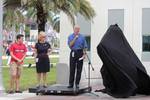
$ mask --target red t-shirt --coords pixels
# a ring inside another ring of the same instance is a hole
[[[12,51],[13,53],[13,54],[16,58],[21,59],[22,59],[22,58],[25,54],[27,52],[27,48],[26,48],[25,44],[21,43],[23,44],[14,43],[12,44],[11,45],[9,49],[11,53]],[[18,62],[18,61],[11,57],[11,62]],[[23,63],[22,61],[21,63]]]

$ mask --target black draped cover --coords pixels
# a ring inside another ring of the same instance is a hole
[[[101,69],[101,72],[103,80],[103,85],[105,86],[105,90],[102,91],[114,97],[119,98],[123,98],[131,96],[137,94],[144,94],[149,95],[150,93],[150,78],[147,73],[144,67],[132,49],[126,39],[122,31],[118,26],[119,25],[111,25],[103,37],[101,41],[97,47],[97,52],[103,63],[103,65]]]

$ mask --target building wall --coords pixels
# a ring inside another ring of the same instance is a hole
[[[123,30],[126,37],[129,43],[141,61],[142,51],[142,8],[150,8],[150,0],[90,0],[91,4],[95,10],[96,12],[96,16],[93,20],[93,23],[91,23],[91,60],[93,65],[95,69],[95,72],[92,73],[93,77],[97,77],[100,76],[99,71],[102,65],[102,63],[99,57],[98,57],[96,48],[100,41],[103,36],[108,28],[108,10],[113,9],[124,9],[124,28]],[[60,39],[61,41],[60,48],[62,52],[60,52],[60,62],[67,63],[69,62],[69,59],[67,58],[69,54],[69,49],[66,44],[67,38],[66,36],[73,31],[72,30],[72,29],[67,17],[63,14],[61,16],[61,35]],[[150,72],[150,70],[148,66],[150,63],[148,62],[143,62],[142,60],[142,62],[145,66],[148,72],[149,74]]]
[[[91,35],[92,34],[91,38],[92,38],[91,46],[92,62],[93,62],[95,66],[99,66],[100,67],[102,63],[98,60],[100,60],[97,54],[96,48],[98,43],[99,43],[101,39],[106,31],[108,27],[108,10],[111,9],[124,9],[124,34],[126,37],[129,43],[133,49],[136,54],[139,58],[141,61],[142,53],[142,8],[150,8],[150,1],[148,0],[110,0],[92,0],[91,3],[94,8],[96,11],[97,15],[94,19],[94,22],[91,29],[92,29]],[[149,62],[146,62],[142,61],[142,62],[145,66],[148,72],[149,73],[150,73],[149,64]]]

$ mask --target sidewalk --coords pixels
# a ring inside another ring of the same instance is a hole
[[[119,98],[119,99],[111,97],[108,95],[100,93],[96,93],[99,95],[97,96],[93,95],[95,94],[85,93],[87,94],[84,94],[76,96],[53,96],[55,95],[51,96],[40,96],[34,97],[23,99],[24,100],[150,100],[150,96],[143,96],[139,95],[134,97],[126,98],[123,99]]]
[[[0,96],[0,100],[150,100],[150,96],[142,95],[131,96],[130,98],[114,98],[106,94],[104,94],[100,92],[93,92],[97,89],[102,89],[103,87],[103,85],[101,84],[94,84],[96,85],[92,85],[92,92],[90,93],[86,93],[75,96],[59,95],[38,95],[38,96],[34,93],[28,93],[28,91],[26,91],[20,94],[19,93],[17,94],[6,94],[2,96]]]
[[[86,93],[75,96],[68,96],[64,95],[66,96],[58,95],[46,95],[42,96],[38,95],[40,96],[31,97],[23,99],[24,100],[150,100],[150,96],[142,95],[131,96],[130,98],[114,98],[106,94],[104,94],[100,92],[94,92],[96,89],[103,88],[102,84],[101,86],[96,85],[96,86],[91,87],[93,88],[93,91],[90,93]]]
[[[22,93],[8,94],[6,94],[6,93],[2,95],[0,95],[0,100],[21,100],[26,98],[35,97],[37,95],[34,93],[29,93],[26,91]]]
[[[120,99],[122,98],[116,99],[118,98],[114,98],[106,94],[105,94],[98,92],[97,93],[93,92],[91,93],[87,93],[75,96],[69,96],[53,95],[47,95],[39,96],[39,95],[37,96],[33,93],[26,93],[18,94],[20,93],[16,94],[9,94],[2,96],[0,96],[0,100],[150,100],[150,96],[140,95],[135,96],[128,98]]]

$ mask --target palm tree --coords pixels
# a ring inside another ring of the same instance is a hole
[[[49,11],[47,17],[47,22],[53,27],[54,31],[55,29],[58,33],[59,31],[60,17],[60,14],[59,13],[55,13],[51,11]],[[32,19],[32,21],[36,22],[37,17],[36,16],[36,12],[34,8],[31,8],[27,10],[27,14],[26,15],[27,19]]]
[[[73,26],[74,24],[75,26],[75,16],[79,13],[85,17],[86,19],[91,20],[95,15],[95,13],[89,2],[86,0],[25,0],[28,1],[23,4],[25,8],[32,9],[33,12],[36,12],[36,20],[38,21],[36,21],[38,25],[38,31],[45,31],[45,25],[48,19],[50,19],[49,16],[50,18],[52,14],[57,15],[62,11],[68,16]],[[59,24],[59,23],[60,22],[56,23]]]
[[[45,31],[45,25],[47,21],[51,22],[53,27],[57,29],[59,32],[58,24],[59,26],[59,17],[58,17],[54,19],[54,15],[60,15],[58,14],[62,11],[67,15],[70,20],[73,26],[74,24],[75,26],[75,15],[76,17],[79,12],[85,19],[90,20],[95,16],[95,12],[88,1],[86,0],[6,0],[6,3],[4,3],[10,7],[14,5],[12,4],[15,4],[15,7],[20,7],[20,4],[22,4],[22,8],[29,11],[31,13],[27,15],[29,16],[27,17],[34,17],[34,20],[35,18],[38,25],[38,31]]]

